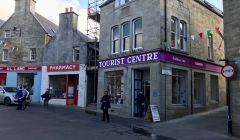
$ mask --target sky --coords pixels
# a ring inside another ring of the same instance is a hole
[[[59,13],[61,13],[65,12],[65,8],[68,7],[73,7],[73,11],[77,13],[79,16],[78,27],[81,32],[86,33],[87,20],[87,6],[88,0],[36,0],[36,12],[47,18],[53,22],[58,25],[59,19]],[[14,11],[15,5],[15,0],[0,0],[0,19],[4,20],[6,21],[11,15]],[[223,10],[223,0],[206,0],[211,3],[221,10]],[[92,1],[94,0],[90,0]]]

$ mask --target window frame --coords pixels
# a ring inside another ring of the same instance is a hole
[[[142,49],[143,47],[143,39],[142,41],[143,35],[143,22],[141,17],[137,18],[132,21],[132,30],[133,34],[132,38],[133,42],[133,50],[138,49]],[[136,27],[136,23],[137,21],[141,21],[141,32],[136,32],[136,28],[134,27]],[[138,43],[136,43],[136,39],[138,35],[141,35],[141,46],[140,47],[135,45]]]
[[[185,40],[184,39],[186,36],[187,38],[187,24],[184,20],[180,20],[179,27],[179,36],[180,40],[179,49],[183,51],[186,51],[186,48],[187,44]],[[181,31],[181,26],[182,24],[183,32],[181,32]]]
[[[11,30],[5,30],[4,33],[4,38],[11,38]]]
[[[208,53],[208,59],[212,60],[213,58],[213,36],[211,33],[211,35],[207,37]]]
[[[177,43],[178,39],[178,26],[179,28],[178,23],[179,25],[178,21],[179,21],[177,17],[173,16],[171,18],[171,41],[174,41],[173,46],[171,46],[171,48],[178,49],[178,41]],[[176,21],[174,22],[175,24],[175,29],[173,32],[173,28],[172,21]],[[173,37],[174,35],[174,39]]]
[[[75,46],[72,48],[72,52],[73,62],[79,61],[80,59],[80,46]],[[78,59],[75,58],[78,57]],[[77,53],[77,51],[78,51],[78,52]],[[78,56],[77,57],[77,55],[78,55]]]
[[[112,27],[111,30],[111,54],[116,54],[120,53],[120,46],[121,48],[120,44],[120,40],[119,27],[120,26],[116,25]],[[118,33],[116,36],[116,40],[114,34],[114,29],[117,29]],[[119,52],[116,51],[117,49],[115,44],[118,43],[118,48],[119,46],[118,51]]]
[[[37,59],[37,49],[35,48],[30,48],[30,58],[29,56],[30,61],[36,61]],[[35,50],[35,54],[34,51],[33,50]],[[35,57],[35,58],[34,59],[34,57]]]
[[[131,1],[132,0],[115,0],[115,8],[116,8],[127,3]]]
[[[131,33],[130,22],[128,21],[126,22],[124,22],[121,26],[121,50],[122,52],[126,52],[130,51],[131,45],[130,47],[131,43]],[[130,26],[127,28],[129,28],[128,35],[124,36],[124,26],[126,25]],[[129,41],[129,45],[128,43],[129,47],[130,48],[126,48],[126,44],[125,43],[127,42],[125,42],[128,37]]]
[[[3,49],[2,52],[2,61],[4,62],[9,61],[9,50],[7,49]],[[6,51],[6,52],[5,53],[5,51]],[[6,59],[5,60],[5,58],[6,58]]]

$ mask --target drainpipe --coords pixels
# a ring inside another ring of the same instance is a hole
[[[167,42],[167,0],[164,0],[164,42]],[[166,97],[167,93],[166,86],[167,88],[166,84],[167,80],[166,77],[166,73],[164,77],[165,79],[165,96],[164,99],[165,101],[164,112],[165,110],[164,114],[165,112],[164,117],[166,121],[167,119],[167,113],[166,115],[167,111],[167,106],[166,108],[167,104],[166,101],[167,101]],[[165,69],[166,67],[166,61],[165,63]],[[166,46],[165,49],[166,51]]]

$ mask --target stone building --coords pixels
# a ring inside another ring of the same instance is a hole
[[[107,0],[101,7],[100,39],[98,83],[98,101],[106,90],[111,95],[111,113],[123,116],[135,116],[133,117],[143,116],[141,109],[143,106],[145,113],[149,105],[158,105],[161,120],[166,120],[215,108],[225,105],[225,80],[221,75],[221,70],[223,63],[218,60],[224,57],[224,49],[223,40],[219,34],[215,32],[223,29],[223,13],[212,5],[202,0],[153,0],[149,1],[143,0]],[[138,94],[143,93],[145,97],[144,106],[138,104]]]
[[[80,32],[77,27],[78,23],[78,15],[70,9],[65,12],[60,14],[59,26],[58,30],[55,35],[49,42],[44,49],[43,58],[41,93],[43,94],[47,88],[50,88],[53,95],[51,101],[50,99],[50,104],[65,105],[75,105],[79,106],[84,107],[86,106],[87,86],[87,44],[90,40],[88,37]]]
[[[4,21],[0,19],[0,28],[4,22]]]
[[[239,56],[240,46],[239,48],[240,40],[240,31],[239,33],[240,27],[238,26],[240,23],[240,19],[238,15],[240,11],[240,1],[236,0],[228,1],[230,0],[224,0],[224,32],[225,36],[224,36],[226,48],[226,59],[228,59],[230,64],[232,64],[236,69],[237,74],[232,78],[230,80],[230,107],[231,107],[233,126],[232,124],[233,135],[240,137],[240,110],[239,112],[240,104],[240,97],[239,88],[240,90],[239,84],[240,78],[239,71],[238,71],[240,67],[239,61]]]
[[[35,11],[36,0],[15,0],[15,11],[10,17],[0,28],[0,39],[3,43],[0,49],[1,54],[0,57],[0,64],[1,68],[0,73],[0,85],[15,86],[26,85],[27,89],[35,92],[33,99],[34,102],[39,102],[40,98],[40,89],[42,57],[44,45],[52,38],[57,30],[57,26],[53,23],[42,16]]]

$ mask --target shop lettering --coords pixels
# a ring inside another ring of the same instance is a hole
[[[5,70],[10,71],[24,71],[25,69],[25,67],[7,67],[7,69]]]
[[[186,63],[186,60],[173,56],[173,60],[178,62],[185,63]]]
[[[99,62],[99,67],[101,68],[108,67],[117,66],[125,64],[132,64],[144,62],[148,61],[152,61],[159,60],[159,57],[158,52],[153,52],[151,53],[144,54],[138,55],[130,56],[122,58],[118,58],[116,59],[103,61]]]
[[[66,70],[75,70],[76,69],[76,65],[65,65],[61,66],[50,66],[49,69],[51,71]]]
[[[203,63],[195,62],[195,65],[198,66],[203,67],[205,65]]]

